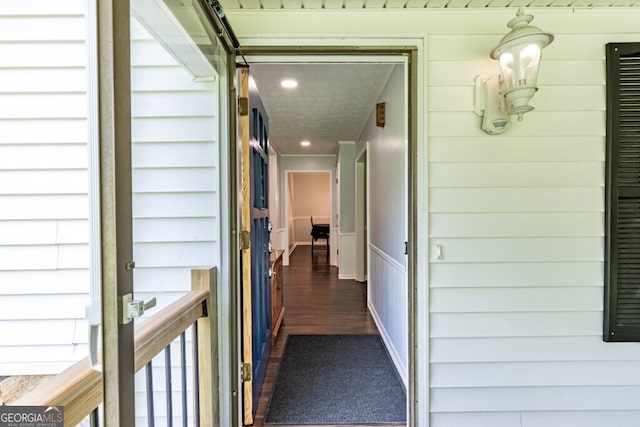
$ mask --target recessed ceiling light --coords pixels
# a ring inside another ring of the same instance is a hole
[[[285,79],[281,81],[281,86],[288,89],[292,89],[297,87],[298,83],[296,80],[289,79]]]
[[[302,146],[310,146],[311,142],[310,144],[310,141],[301,141],[300,144]]]

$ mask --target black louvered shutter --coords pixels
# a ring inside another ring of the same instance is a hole
[[[612,43],[607,45],[607,161],[606,204],[606,250],[604,326],[604,340],[609,341],[640,341],[640,43]]]

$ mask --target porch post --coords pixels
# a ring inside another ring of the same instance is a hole
[[[131,116],[130,81],[130,0],[97,0],[98,29],[98,72],[101,205],[102,321],[104,425],[126,427],[135,425],[133,321],[123,325],[120,316],[123,295],[133,294],[131,170]]]

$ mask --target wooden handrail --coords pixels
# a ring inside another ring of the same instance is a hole
[[[203,305],[210,293],[206,290],[199,290],[190,292],[155,315],[136,326],[134,338],[135,358],[135,368],[136,372],[146,365],[156,355],[166,347],[187,328],[192,325],[207,312]]]
[[[59,374],[37,387],[28,393],[10,404],[14,406],[29,406],[33,405],[48,406],[63,405],[65,409],[64,414],[64,426],[74,426],[81,422],[88,415],[102,402],[102,375],[91,367],[89,359],[87,356]]]
[[[88,357],[79,361],[64,371],[37,387],[32,391],[11,403],[14,406],[24,406],[33,405],[50,406],[61,405],[65,406],[64,415],[64,426],[75,426],[80,422],[102,403],[102,374],[91,368]],[[209,290],[199,290],[190,292],[136,326],[134,338],[135,346],[135,368],[137,372],[157,354],[170,344],[174,339],[206,313],[205,303],[209,295]]]

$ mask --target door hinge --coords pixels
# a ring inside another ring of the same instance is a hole
[[[239,97],[238,100],[238,114],[241,116],[248,116],[249,112],[249,101],[247,97]]]
[[[250,247],[250,232],[246,230],[242,230],[240,234],[240,249],[242,250],[251,248]]]
[[[405,248],[404,253],[406,255],[408,255],[408,243],[406,240],[404,243]]]
[[[241,369],[241,379],[243,382],[247,382],[252,380],[252,365],[249,363],[243,363]]]

